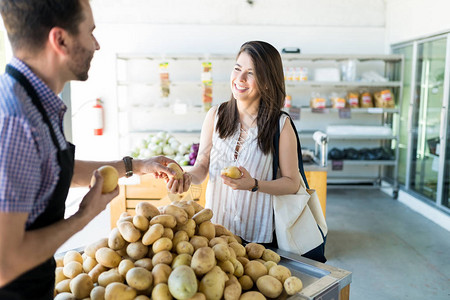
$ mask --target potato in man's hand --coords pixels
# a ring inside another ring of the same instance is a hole
[[[103,182],[102,191],[103,194],[112,192],[117,186],[118,184],[119,175],[117,169],[109,165],[101,166],[98,170],[100,174],[103,178]],[[91,188],[95,183],[95,176],[92,176],[91,183],[90,182]]]
[[[166,166],[169,168],[176,172],[176,173],[173,177],[174,179],[179,180],[183,178],[184,172],[178,164],[174,163],[170,163]]]

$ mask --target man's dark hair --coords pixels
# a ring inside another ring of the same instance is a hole
[[[60,27],[66,30],[73,35],[78,34],[78,27],[84,18],[84,16],[80,0],[0,0],[0,10],[7,33],[13,49],[41,50],[44,46],[50,31],[53,27]]]

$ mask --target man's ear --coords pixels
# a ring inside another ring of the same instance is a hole
[[[68,53],[68,49],[69,37],[67,31],[59,27],[53,27],[50,31],[48,35],[48,41],[50,45],[54,51],[60,54],[67,55]]]

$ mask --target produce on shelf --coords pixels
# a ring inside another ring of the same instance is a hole
[[[169,133],[162,131],[155,134],[151,134],[146,138],[141,141],[140,145],[133,150],[131,154],[132,157],[142,159],[149,158],[154,156],[163,155],[175,160],[182,166],[193,165],[196,159],[198,150],[198,144],[186,143],[182,143]]]
[[[303,285],[300,279],[292,275],[290,270],[279,263],[281,259],[277,253],[257,243],[249,243],[244,246],[240,237],[234,235],[223,226],[211,223],[213,214],[210,209],[204,208],[194,201],[176,201],[166,206],[156,207],[146,201],[138,203],[135,210],[136,215],[132,216],[125,212],[120,216],[116,227],[110,233],[109,237],[101,239],[87,246],[82,254],[74,250],[66,252],[64,256],[56,258],[55,299],[82,299],[86,298],[111,300],[116,299],[126,300],[139,299],[248,299],[285,298],[301,291]]]

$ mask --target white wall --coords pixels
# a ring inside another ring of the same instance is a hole
[[[102,48],[95,55],[87,82],[72,82],[72,108],[75,115],[73,119],[73,138],[77,148],[77,159],[97,159],[104,160],[118,158],[119,154],[117,142],[117,104],[115,84],[115,53],[236,53],[243,42],[250,40],[266,40],[279,49],[290,46],[301,48],[303,53],[385,53],[385,0],[255,0],[252,6],[244,0],[195,0],[191,1],[173,0],[148,1],[144,0],[127,1],[123,0],[92,0],[91,3],[97,28],[94,32]],[[89,104],[97,97],[101,97],[105,101],[106,123],[104,136],[98,137],[93,136],[89,121]]]
[[[431,35],[448,31],[450,31],[450,19],[449,15],[450,7],[450,1],[446,0],[386,0],[386,46],[388,47],[392,44],[398,43]]]

